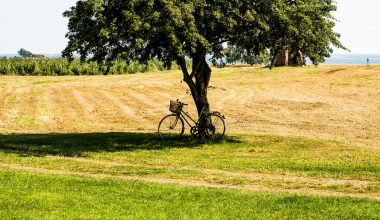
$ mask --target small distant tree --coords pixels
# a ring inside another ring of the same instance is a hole
[[[230,64],[234,64],[239,63],[252,65],[259,64],[267,64],[269,60],[269,55],[268,50],[265,49],[261,52],[257,52],[253,50],[249,49],[246,49],[242,47],[234,45],[228,45],[224,50],[223,56],[226,61],[226,63]]]
[[[229,44],[225,50],[225,58],[227,63],[230,64],[236,64],[238,62],[242,62],[242,59],[244,51],[242,48],[235,45],[231,45]]]
[[[244,63],[251,65],[260,64],[265,64],[265,65],[269,63],[269,53],[266,49],[261,52],[257,54],[252,51],[248,50],[246,50],[244,51],[242,59]]]
[[[22,48],[18,51],[18,55],[22,57],[32,57],[33,53],[23,48]]]
[[[34,54],[31,52],[23,48],[22,48],[18,51],[18,55],[22,57],[29,58],[43,58],[44,56],[45,55],[38,54]]]

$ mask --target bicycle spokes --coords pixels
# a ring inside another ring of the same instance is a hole
[[[169,115],[164,117],[161,121],[158,128],[158,132],[161,138],[165,140],[166,139],[171,139],[181,137],[184,131],[184,123],[182,119],[177,116],[178,115],[172,114],[174,115]]]
[[[173,119],[175,120],[172,119],[173,117],[170,119],[173,121],[171,122],[170,123],[170,127],[168,128],[173,129],[175,129],[176,125],[177,127],[178,118]]]

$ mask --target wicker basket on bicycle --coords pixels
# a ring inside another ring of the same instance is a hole
[[[169,110],[174,113],[179,113],[182,109],[182,103],[179,103],[181,102],[171,100],[170,103],[170,105]]]

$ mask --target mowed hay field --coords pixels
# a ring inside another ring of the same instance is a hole
[[[380,66],[329,66],[294,68],[277,68],[271,71],[263,68],[240,67],[219,69],[214,69],[209,90],[210,103],[213,110],[221,111],[226,117],[228,125],[228,133],[266,133],[305,136],[316,138],[338,140],[354,144],[380,147]],[[179,71],[170,71],[142,74],[114,76],[48,77],[34,77],[2,76],[0,83],[0,131],[22,133],[55,133],[129,131],[155,132],[159,121],[168,111],[169,99],[179,99],[190,104],[188,111],[195,117],[195,110],[191,96],[186,94],[187,89]]]
[[[219,143],[202,143],[185,136],[183,140],[164,142],[159,140],[156,134],[157,126],[161,118],[168,113],[169,99],[179,99],[190,104],[186,109],[195,117],[195,108],[179,71],[170,71],[118,76],[42,77],[0,76],[0,218],[7,218],[139,218],[164,219],[171,218],[196,219],[241,218],[245,219],[260,218],[270,219],[287,218],[298,219],[331,218],[380,219],[380,66],[322,65],[299,68],[278,68],[270,69],[244,66],[213,69],[209,92],[211,108],[224,114],[227,122],[227,138]]]

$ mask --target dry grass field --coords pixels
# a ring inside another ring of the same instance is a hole
[[[226,117],[228,134],[251,133],[264,133],[310,137],[316,139],[338,140],[352,144],[380,148],[380,66],[322,65],[318,67],[311,66],[302,68],[277,68],[271,71],[263,68],[244,67],[232,67],[220,69],[214,69],[209,90],[210,103],[213,110],[221,111]],[[155,132],[159,121],[168,111],[169,99],[180,99],[190,104],[187,110],[195,116],[195,111],[191,96],[187,94],[187,85],[181,81],[181,73],[177,71],[169,71],[130,75],[110,76],[25,77],[15,76],[0,76],[0,133],[54,133],[117,132]]]
[[[179,99],[190,104],[187,109],[195,118],[195,108],[179,71],[154,72],[134,75],[102,76],[27,77],[21,76],[0,76],[0,219],[36,219],[47,218],[70,219],[87,218],[100,219],[104,218],[117,219],[123,216],[140,219],[202,219],[240,218],[245,219],[379,219],[380,195],[380,66],[322,65],[299,68],[277,68],[273,70],[245,66],[214,69],[209,90],[209,97],[212,110],[220,111],[226,116],[227,136],[224,141],[215,143],[195,141],[188,137],[177,141],[160,141],[155,131],[161,118],[168,113],[169,99]]]

